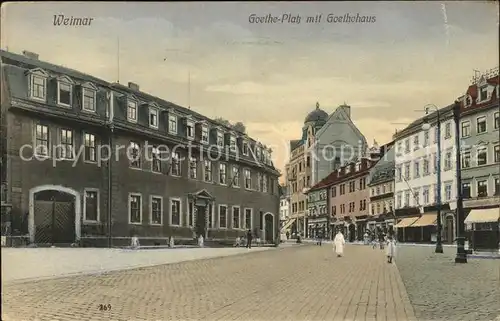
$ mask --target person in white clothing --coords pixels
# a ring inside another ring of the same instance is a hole
[[[339,231],[338,231],[334,239],[333,245],[334,247],[335,252],[339,258],[340,257],[344,254],[343,253],[345,242],[345,240],[343,234]]]
[[[388,263],[392,263],[392,261],[395,255],[396,247],[395,241],[392,236],[389,236],[387,240],[387,244],[386,253],[388,259]]]

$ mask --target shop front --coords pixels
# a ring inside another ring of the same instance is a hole
[[[466,226],[466,232],[471,245],[472,249],[476,251],[487,250],[485,251],[495,250],[499,250],[500,244],[500,207],[493,207],[495,208],[477,209],[471,209],[464,222]]]

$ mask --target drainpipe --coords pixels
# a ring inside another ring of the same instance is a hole
[[[108,229],[108,247],[111,248],[112,246],[112,207],[113,209],[112,202],[113,198],[112,183],[112,167],[114,154],[113,151],[113,141],[114,127],[112,123],[109,126],[110,131],[109,136],[109,146],[110,152],[108,163],[108,211],[107,215]]]

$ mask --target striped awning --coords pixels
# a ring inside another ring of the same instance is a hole
[[[408,218],[402,218],[402,219],[399,223],[394,226],[396,228],[403,228],[408,227],[414,223],[418,220],[418,217],[410,217]]]
[[[436,225],[437,217],[437,213],[427,213],[429,214],[424,214],[415,222],[410,226],[408,227],[423,227]]]
[[[500,208],[492,208],[488,209],[479,209],[471,210],[471,211],[467,217],[464,222],[467,224],[478,223],[487,223],[498,222],[500,217]]]

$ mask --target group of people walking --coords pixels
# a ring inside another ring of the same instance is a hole
[[[383,235],[379,237],[380,249],[384,249],[385,246],[387,246],[386,249],[387,262],[392,264],[396,249],[396,244],[394,239],[392,235]],[[344,236],[341,231],[338,231],[333,241],[333,248],[335,253],[338,257],[342,257],[344,252],[345,240]],[[374,238],[372,241],[374,245],[373,248],[376,249],[376,243]],[[365,232],[365,239],[368,234]]]

